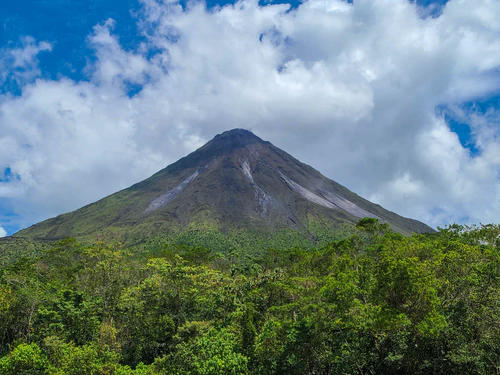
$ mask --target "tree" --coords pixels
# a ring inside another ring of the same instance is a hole
[[[48,361],[46,355],[38,345],[34,343],[30,344],[23,343],[14,348],[14,350],[4,357],[0,358],[0,373],[4,375],[43,375],[48,374]]]

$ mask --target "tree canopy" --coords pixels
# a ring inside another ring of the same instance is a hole
[[[490,374],[500,372],[500,225],[465,226],[453,225],[433,233],[404,237],[372,219],[362,219],[351,233],[339,235],[318,234],[317,245],[304,248],[291,237],[282,239],[279,247],[260,247],[252,251],[231,248],[226,251],[214,251],[201,246],[170,243],[151,249],[122,248],[120,244],[97,243],[89,246],[70,239],[45,247],[40,251],[4,264],[0,269],[0,374],[190,374],[194,375],[237,374]]]

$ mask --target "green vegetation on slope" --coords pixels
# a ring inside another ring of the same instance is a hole
[[[388,374],[491,374],[500,372],[500,225],[473,227],[452,226],[435,233],[404,237],[371,219],[362,219],[356,231],[329,233],[318,227],[316,242],[304,243],[285,230],[274,246],[265,247],[249,233],[224,237],[209,228],[193,228],[174,240],[150,242],[137,249],[101,242],[86,246],[71,239],[27,251],[26,256],[13,258],[0,267],[0,374]],[[247,251],[254,243],[255,251]]]
[[[131,228],[125,228],[111,227],[105,232],[78,238],[79,243],[90,245],[96,242],[116,243],[120,242],[123,248],[132,250],[133,254],[154,254],[168,248],[186,247],[203,248],[213,253],[239,253],[254,256],[270,248],[281,249],[287,249],[293,246],[306,250],[321,246],[335,240],[346,238],[353,234],[356,228],[349,223],[336,223],[334,227],[330,222],[311,219],[309,225],[303,230],[285,228],[272,232],[264,230],[232,228],[223,233],[215,225],[192,223],[181,230],[172,229],[166,222],[144,223]],[[0,265],[5,266],[23,257],[32,258],[39,256],[41,252],[49,246],[51,241],[46,239],[15,236],[0,239]]]

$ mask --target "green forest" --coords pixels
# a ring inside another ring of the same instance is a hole
[[[135,247],[111,242],[82,243],[69,238],[54,244],[35,245],[23,241],[24,251],[12,253],[3,250],[0,257],[0,375],[76,374],[144,375],[151,374],[223,375],[250,374],[500,374],[500,225],[463,226],[453,225],[431,233],[405,237],[372,219],[361,219],[354,229],[324,233],[318,230],[307,244],[288,232],[272,243],[241,237],[241,244],[224,236],[195,231],[176,241],[159,240]]]

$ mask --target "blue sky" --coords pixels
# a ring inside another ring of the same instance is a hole
[[[499,142],[500,74],[500,37],[496,19],[500,17],[499,3],[483,0],[419,1],[393,0],[260,2],[245,0],[237,4],[210,0],[207,4],[166,1],[28,0],[0,4],[0,83],[0,235],[12,233],[35,222],[74,209],[141,180],[204,143],[215,134],[233,127],[246,127],[358,193],[404,215],[417,218],[435,226],[455,222],[500,222]]]

